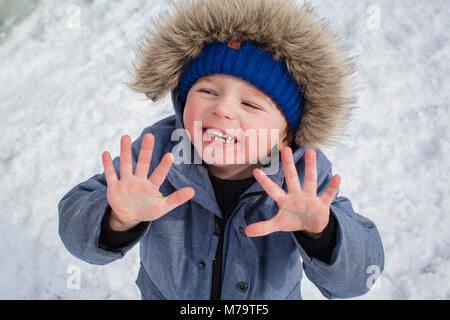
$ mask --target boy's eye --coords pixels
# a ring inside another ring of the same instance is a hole
[[[199,92],[204,92],[208,94],[215,94],[212,90],[206,89],[200,89]]]
[[[260,108],[260,107],[253,104],[247,102],[243,102],[243,104],[252,108],[262,110],[262,108]]]

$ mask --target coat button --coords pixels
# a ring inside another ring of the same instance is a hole
[[[239,227],[239,230],[241,234],[245,237],[246,237],[245,230],[241,227]]]
[[[237,289],[241,292],[245,292],[248,288],[248,284],[245,282],[239,282],[237,285]]]
[[[206,264],[205,263],[203,260],[202,261],[201,260],[199,264],[201,268],[204,268]]]

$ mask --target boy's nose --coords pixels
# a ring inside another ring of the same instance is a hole
[[[235,112],[232,106],[229,102],[224,101],[220,101],[214,106],[213,113],[219,117],[220,118],[234,119],[235,117]]]

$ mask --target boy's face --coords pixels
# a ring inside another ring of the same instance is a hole
[[[232,178],[237,179],[251,176],[251,170],[256,167],[261,166],[258,162],[270,154],[271,149],[277,144],[280,151],[291,142],[292,135],[285,117],[274,101],[260,89],[245,80],[234,76],[222,74],[213,74],[197,80],[188,92],[183,117],[184,127],[189,132],[190,138],[197,152],[208,166],[211,173],[223,178]],[[226,141],[227,136],[218,141],[213,137],[217,130],[235,139]]]

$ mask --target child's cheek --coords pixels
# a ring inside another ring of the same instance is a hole
[[[196,141],[194,139],[195,129],[194,127],[196,115],[196,109],[190,104],[186,103],[186,105],[183,114],[183,121],[184,129],[188,131],[191,142],[192,142]]]

